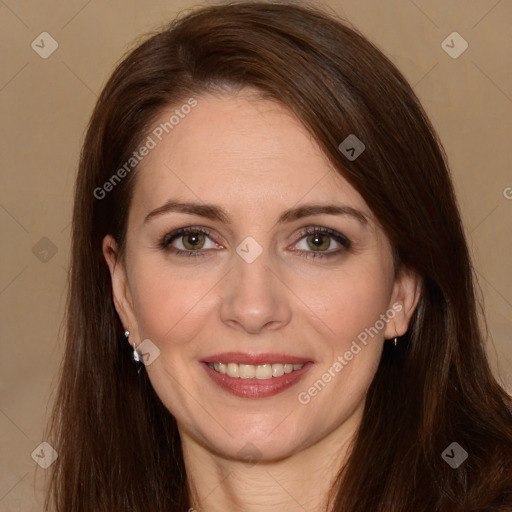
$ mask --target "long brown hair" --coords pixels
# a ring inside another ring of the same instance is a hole
[[[109,232],[115,237],[122,255],[136,168],[118,181],[99,199],[98,191],[138,149],[162,108],[183,103],[204,93],[228,91],[250,86],[288,106],[305,125],[333,164],[364,198],[390,239],[398,264],[416,271],[423,279],[422,293],[407,333],[396,348],[386,343],[380,365],[368,392],[364,415],[350,454],[331,493],[330,510],[348,512],[512,511],[512,400],[493,377],[486,357],[474,289],[474,277],[444,150],[418,99],[400,72],[376,47],[334,15],[312,7],[280,3],[246,2],[200,8],[182,16],[132,50],[114,71],[97,102],[85,138],[77,176],[73,217],[71,268],[67,306],[66,347],[48,440],[60,455],[55,462],[46,507],[53,503],[58,512],[186,511],[191,505],[177,424],[154,391],[144,370],[137,374],[112,298],[110,275],[102,253],[102,238]],[[337,146],[351,133],[365,143],[365,150],[356,160],[347,159]],[[441,454],[455,441],[469,456],[457,469],[449,466]]]

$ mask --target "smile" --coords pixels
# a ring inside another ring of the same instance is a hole
[[[255,378],[261,380],[272,379],[270,378],[280,377],[285,374],[289,374],[302,368],[305,364],[277,363],[270,363],[257,365],[230,363],[220,363],[208,363],[208,366],[220,374],[224,374],[232,378],[249,379]]]
[[[199,361],[211,380],[220,390],[242,398],[259,399],[270,397],[283,392],[299,382],[304,376],[315,365],[311,360],[289,356],[278,356],[270,354],[254,356],[246,354],[219,354],[219,357],[209,357],[207,361]],[[267,361],[277,360],[281,362],[271,363]],[[232,361],[238,359],[238,363]]]

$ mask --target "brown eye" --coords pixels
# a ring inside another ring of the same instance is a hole
[[[196,227],[184,227],[176,230],[164,236],[158,244],[162,249],[170,251],[177,255],[184,256],[204,256],[208,251],[206,249],[222,248],[213,241],[209,231],[205,229]]]
[[[351,241],[346,237],[340,233],[329,228],[319,227],[311,227],[301,232],[301,238],[297,246],[297,252],[305,257],[309,259],[320,258],[324,258],[339,256],[351,247]]]
[[[186,250],[191,250],[200,249],[204,246],[205,237],[204,233],[196,232],[192,232],[186,234],[182,236],[182,243]]]
[[[317,249],[322,251],[329,248],[331,242],[328,236],[319,233],[315,233],[315,234],[308,236],[306,240],[312,249],[317,250]]]

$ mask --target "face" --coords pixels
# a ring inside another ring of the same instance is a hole
[[[125,259],[118,259],[115,241],[108,235],[104,240],[103,251],[111,272],[115,304],[123,324],[131,333],[130,342],[140,344],[156,357],[145,367],[155,391],[177,421],[181,434],[215,453],[240,458],[247,443],[254,445],[263,460],[277,459],[299,452],[342,430],[362,411],[366,393],[379,363],[384,340],[404,333],[418,297],[416,278],[403,272],[394,275],[391,247],[361,195],[335,171],[301,123],[282,105],[253,97],[247,89],[235,95],[197,97],[197,105],[161,140],[137,167],[137,179],[128,221]],[[167,121],[175,108],[163,113],[155,125]]]

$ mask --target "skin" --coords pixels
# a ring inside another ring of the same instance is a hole
[[[140,164],[128,221],[126,252],[121,258],[115,240],[107,234],[102,249],[111,273],[115,306],[123,324],[131,333],[130,344],[149,339],[161,352],[145,369],[157,394],[177,420],[195,509],[212,512],[229,510],[249,512],[282,509],[290,511],[320,511],[325,504],[327,493],[361,420],[366,394],[380,360],[384,340],[404,334],[419,298],[420,279],[404,270],[394,275],[391,247],[363,198],[332,167],[303,125],[283,105],[259,98],[248,88],[238,93],[197,97],[198,104],[150,153]],[[228,351],[285,353],[310,359],[315,365],[298,384],[273,397],[253,399],[234,396],[215,386],[199,362],[209,354]],[[396,304],[402,309],[364,346],[305,406],[298,399],[298,393],[306,391],[348,350],[358,335]],[[231,223],[173,211],[144,223],[146,215],[170,199],[218,205],[225,209]],[[319,214],[280,225],[276,220],[284,210],[308,203],[348,205],[368,218],[366,225],[350,215]],[[212,235],[191,241],[187,235],[176,238],[166,250],[159,247],[159,240],[172,231],[185,226],[207,227]],[[321,250],[300,230],[310,226],[331,228],[351,239],[348,250],[331,237],[321,233]],[[253,237],[264,250],[251,264],[243,260],[235,250],[247,236]],[[205,257],[185,257],[172,254],[172,248],[193,250],[195,242]],[[336,256],[313,259],[305,257],[317,251],[331,252],[344,250]],[[156,120],[156,125],[168,119],[175,106]],[[252,462],[243,458],[252,452]]]

